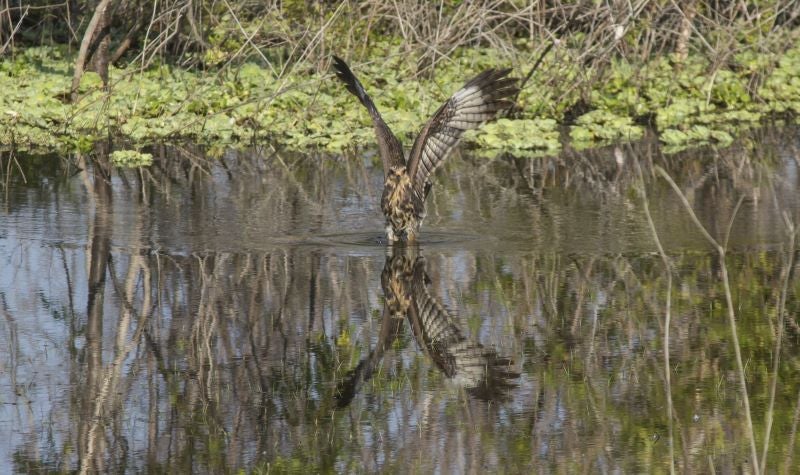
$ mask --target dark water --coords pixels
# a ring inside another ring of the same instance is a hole
[[[186,147],[158,147],[156,165],[141,171],[108,170],[100,152],[63,158],[2,155],[2,210],[0,214],[0,433],[0,472],[250,472],[589,473],[684,472],[754,473],[752,450],[770,473],[792,471],[799,458],[796,433],[800,416],[800,306],[794,226],[800,224],[800,140],[796,129],[759,131],[726,150],[703,149],[665,156],[650,142],[542,159],[455,157],[438,173],[419,247],[391,250],[381,243],[382,220],[377,209],[382,175],[369,153],[346,157],[298,156],[270,152],[230,153],[218,161]],[[712,237],[727,245],[724,261],[703,236],[658,168],[671,175]],[[660,256],[640,191],[646,191],[653,224],[668,261]],[[726,275],[734,314],[731,320],[726,301]]]

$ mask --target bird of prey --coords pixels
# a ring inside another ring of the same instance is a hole
[[[385,184],[381,200],[381,208],[386,219],[386,235],[390,242],[415,240],[425,215],[425,202],[431,187],[430,179],[437,167],[444,161],[460,139],[465,131],[476,128],[484,122],[494,118],[498,112],[511,106],[511,99],[518,93],[517,80],[509,77],[510,69],[488,69],[471,79],[436,111],[419,133],[407,158],[400,142],[383,120],[375,105],[360,82],[342,59],[333,55],[333,65],[337,76],[367,109],[372,119],[383,164]]]
[[[465,336],[456,318],[429,292],[430,279],[426,271],[426,259],[421,256],[413,257],[405,247],[392,246],[381,276],[381,282],[385,298],[383,317],[377,345],[348,375],[337,387],[337,402],[340,407],[347,406],[379,367],[385,353],[403,332],[403,322],[407,321],[419,348],[448,379],[465,388],[468,393],[481,400],[500,401],[507,399],[509,391],[515,386],[514,380],[519,377],[510,358],[499,355],[494,349],[485,347],[476,340]]]

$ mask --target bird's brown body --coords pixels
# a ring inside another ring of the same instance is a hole
[[[373,121],[384,170],[384,189],[381,201],[381,208],[386,219],[386,234],[389,241],[414,241],[417,237],[421,223],[425,216],[425,201],[430,190],[432,174],[450,153],[466,130],[472,129],[495,117],[498,112],[513,105],[509,99],[517,94],[516,80],[507,77],[510,70],[486,70],[468,82],[437,110],[418,135],[407,159],[401,144],[386,124],[364,88],[343,60],[334,56],[334,66],[337,76],[368,110]]]
[[[414,240],[423,217],[419,216],[413,202],[413,192],[412,181],[405,167],[399,166],[391,169],[385,180],[384,189],[381,200],[381,209],[386,219],[386,233],[389,241]]]

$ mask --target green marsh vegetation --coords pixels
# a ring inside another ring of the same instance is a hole
[[[270,231],[297,239],[292,233],[310,215],[352,224],[353,214],[342,213],[329,178],[340,172],[364,210],[372,203],[368,167],[360,160],[324,160],[354,146],[374,146],[369,118],[328,71],[333,52],[349,59],[394,130],[407,141],[442,100],[484,67],[511,66],[526,83],[513,114],[485,126],[467,139],[483,156],[444,165],[449,176],[432,198],[442,209],[471,209],[487,229],[526,231],[514,253],[475,252],[468,273],[444,253],[430,253],[441,275],[456,276],[468,288],[461,306],[473,333],[492,311],[476,296],[491,289],[511,330],[513,347],[531,355],[524,371],[541,382],[541,420],[507,416],[504,408],[435,395],[440,427],[461,429],[472,413],[485,418],[470,435],[491,447],[486,459],[520,461],[518,472],[543,461],[531,447],[566,406],[573,415],[566,430],[544,435],[567,448],[544,456],[552,467],[595,468],[593,460],[618,459],[625,472],[744,466],[754,473],[794,466],[799,423],[796,222],[777,173],[781,148],[771,145],[766,120],[793,122],[800,111],[800,4],[790,1],[195,2],[117,0],[0,5],[0,142],[5,149],[74,153],[92,201],[106,206],[94,206],[90,257],[80,244],[62,249],[68,283],[87,259],[113,277],[107,282],[121,308],[105,317],[132,343],[119,350],[119,362],[144,339],[156,362],[121,379],[107,379],[131,394],[105,401],[97,395],[117,392],[83,384],[82,371],[72,372],[87,406],[116,418],[114,440],[123,440],[125,404],[142,401],[143,412],[159,415],[157,392],[145,399],[133,390],[166,381],[165,395],[178,410],[154,439],[171,441],[175,431],[189,436],[163,457],[176,465],[202,453],[201,464],[222,472],[226,454],[242,450],[233,465],[264,467],[263,471],[362,466],[362,453],[379,453],[392,448],[360,428],[362,420],[388,435],[397,394],[409,400],[442,380],[406,335],[364,392],[375,398],[355,423],[345,411],[335,413],[334,382],[342,379],[370,349],[367,320],[381,309],[363,295],[376,296],[383,256],[360,265],[356,256],[281,244],[277,251],[250,252],[263,245],[263,232],[240,224],[214,230],[224,218],[257,215]],[[198,230],[211,225],[212,236],[243,229],[256,235],[238,250],[187,254],[187,249],[228,249],[236,238],[209,245],[198,231],[176,238],[182,245],[152,253],[146,245],[112,247],[112,211],[136,218],[134,225],[114,229],[130,242],[149,243],[151,229],[174,229],[184,210],[170,201],[191,194],[214,198],[214,176],[236,175],[234,206],[215,214],[211,205],[192,207]],[[109,171],[82,152],[113,137],[112,172],[140,199],[111,201]],[[0,166],[1,182],[28,181],[59,160],[21,153],[16,176],[9,161]],[[414,430],[415,442],[390,455],[417,455],[411,459],[425,471],[438,431]],[[262,144],[290,151],[236,159],[204,160],[228,149]],[[621,224],[634,223],[645,231],[641,251],[615,248]],[[568,211],[577,205],[592,206],[582,219],[562,220],[540,203],[561,199]],[[661,147],[644,142],[619,147],[620,155],[583,149],[633,140],[655,130]],[[183,163],[160,144],[181,147],[180,140],[201,144]],[[82,417],[85,435],[104,430],[102,417]],[[226,423],[230,407],[245,415],[246,432]],[[102,448],[79,447],[81,461],[105,458]],[[188,321],[161,333],[160,323],[173,315]],[[751,253],[748,225],[765,236]],[[309,314],[308,333],[298,332],[296,316]],[[133,285],[141,272],[144,291],[134,293],[118,283]],[[761,222],[769,205],[783,221]],[[104,273],[88,276],[88,289],[102,283]],[[691,242],[708,236],[711,253]],[[48,292],[31,285],[29,302]],[[10,210],[24,195],[7,193]],[[586,312],[586,302],[598,302],[596,316]],[[402,416],[407,422],[421,419],[411,409]],[[74,450],[68,441],[52,457]],[[744,146],[719,150],[739,138]],[[150,200],[170,203],[150,211]],[[570,240],[583,240],[576,256]],[[137,332],[128,332],[130,319],[137,319]],[[246,347],[247,359],[230,350]],[[82,311],[63,311],[63,321]]]
[[[99,0],[7,6],[0,17],[0,88],[0,142],[7,148],[35,150],[87,150],[98,140],[113,137],[135,151],[149,144],[180,139],[202,144],[219,153],[226,148],[263,144],[291,150],[322,149],[334,153],[373,142],[368,116],[329,75],[329,58],[334,52],[350,60],[398,136],[409,137],[448,95],[480,69],[510,65],[526,82],[515,111],[507,118],[469,135],[466,140],[489,155],[504,152],[532,156],[556,153],[567,140],[577,149],[640,138],[647,128],[655,128],[662,143],[672,151],[700,144],[729,145],[741,130],[774,118],[792,121],[800,108],[800,5],[791,1],[640,0],[632,2],[560,1],[394,2],[225,1],[221,2]]]

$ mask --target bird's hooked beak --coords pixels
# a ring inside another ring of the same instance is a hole
[[[388,174],[393,175],[401,176],[406,173],[406,169],[403,167],[391,167]]]

